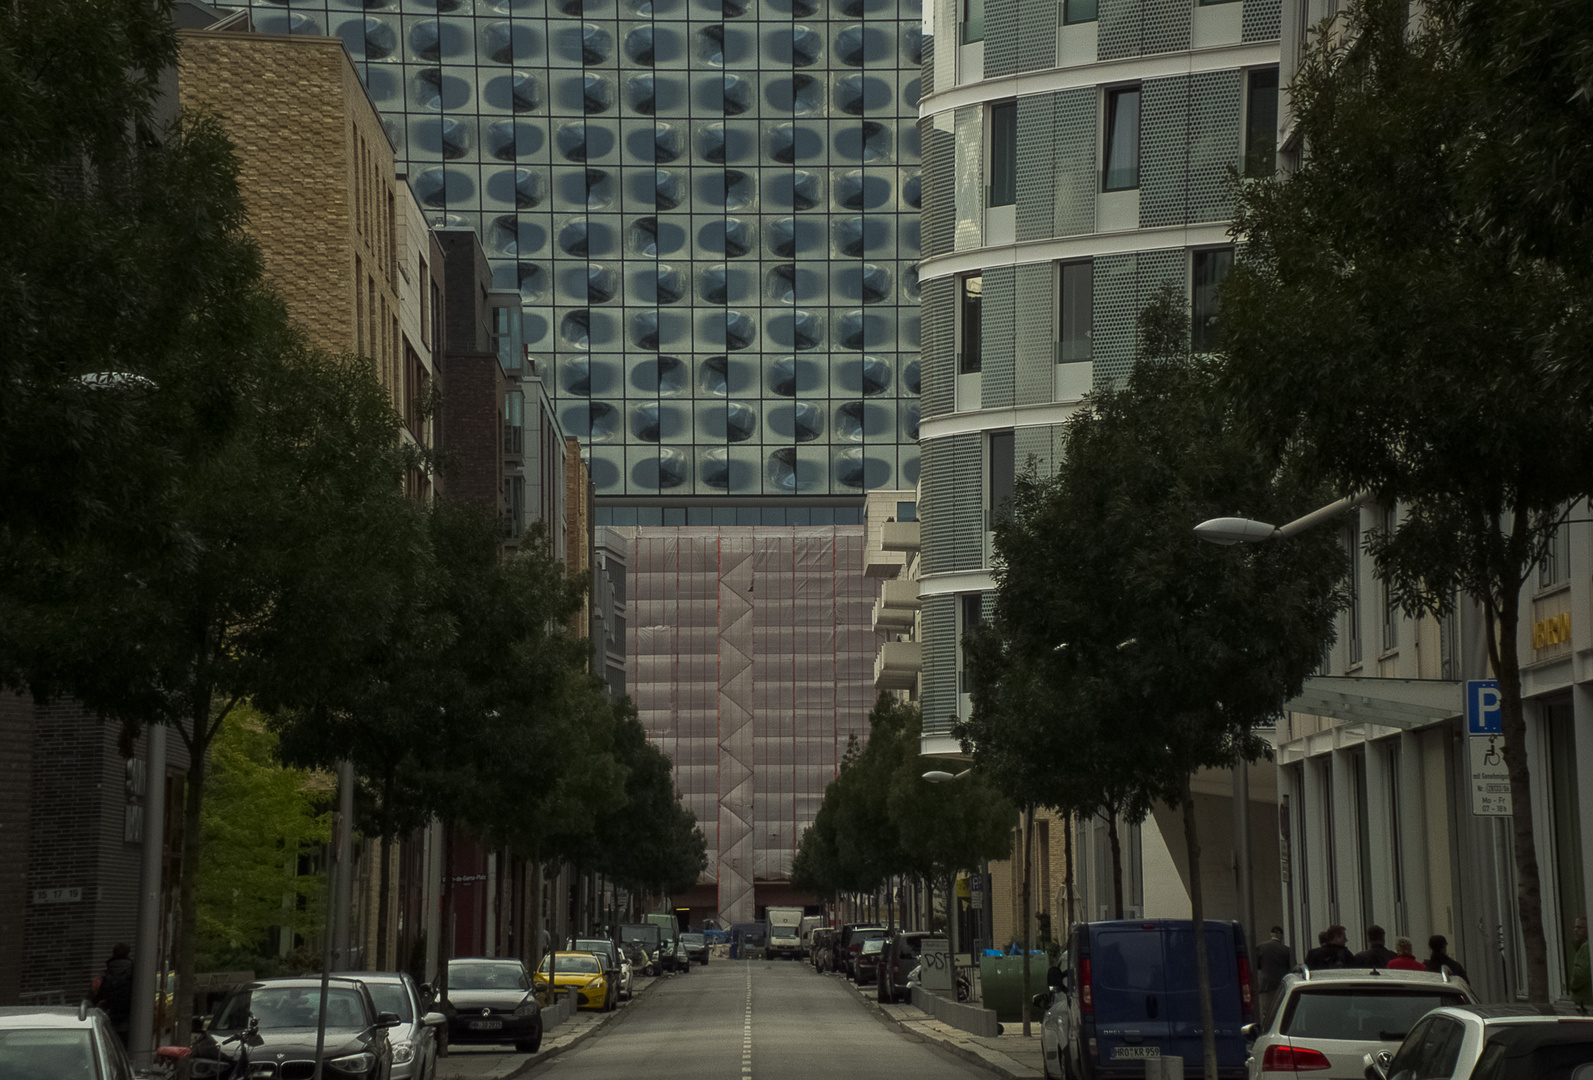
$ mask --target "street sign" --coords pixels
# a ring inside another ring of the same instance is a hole
[[[984,900],[983,883],[983,875],[977,875],[968,879],[971,896],[971,907],[975,909],[982,909]]]
[[[1466,710],[1467,732],[1470,736],[1502,735],[1502,721],[1501,698],[1498,682],[1494,680],[1469,680],[1466,685]]]
[[[1503,759],[1503,737],[1496,735],[1474,735],[1468,737],[1472,811],[1475,816],[1512,816],[1513,806],[1508,774]]]

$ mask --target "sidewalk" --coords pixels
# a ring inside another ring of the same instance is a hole
[[[872,987],[859,988],[846,981],[863,1002],[883,1020],[894,1025],[908,1035],[937,1044],[958,1057],[984,1067],[1009,1080],[1038,1080],[1043,1074],[1039,1016],[1031,1021],[1032,1036],[1026,1039],[1021,1033],[1021,1023],[1003,1024],[1004,1034],[994,1037],[980,1037],[936,1020],[911,1004],[886,1004],[878,1002]]]
[[[610,1013],[591,1011],[580,1012],[560,1025],[546,1030],[538,1054],[522,1054],[507,1046],[483,1046],[461,1045],[450,1048],[449,1055],[437,1061],[436,1080],[511,1080],[552,1059],[596,1034],[604,1027],[624,1017],[631,1005],[640,1000],[660,978],[635,978],[633,996],[630,1002],[621,1002],[620,1008]]]

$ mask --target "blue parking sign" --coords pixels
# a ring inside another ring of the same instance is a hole
[[[1502,735],[1501,696],[1497,680],[1471,680],[1466,683],[1466,715],[1468,735]]]

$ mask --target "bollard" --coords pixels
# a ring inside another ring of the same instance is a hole
[[[1184,1058],[1176,1056],[1165,1056],[1146,1060],[1146,1080],[1184,1080]]]

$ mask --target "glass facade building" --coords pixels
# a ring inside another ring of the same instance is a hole
[[[779,495],[833,497],[916,484],[920,324],[918,308],[920,63],[925,49],[918,0],[250,0],[256,27],[263,32],[339,36],[357,65],[418,198],[434,223],[476,228],[492,263],[496,287],[520,293],[526,342],[552,392],[561,426],[586,446],[598,496],[686,497],[697,505]]]

